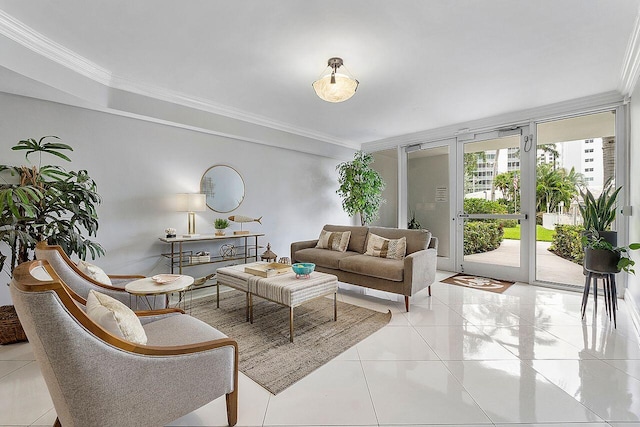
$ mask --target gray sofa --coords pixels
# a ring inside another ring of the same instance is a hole
[[[333,274],[342,282],[398,294],[405,296],[405,311],[409,312],[409,298],[426,287],[431,295],[431,284],[435,281],[438,239],[426,230],[413,230],[377,227],[325,225],[323,229],[330,232],[352,231],[348,246],[345,252],[316,248],[318,239],[291,243],[291,262],[310,262],[316,264],[316,271]],[[398,239],[406,236],[406,257],[402,260],[382,258],[365,255],[369,232],[388,239]]]

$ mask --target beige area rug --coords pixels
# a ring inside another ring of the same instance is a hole
[[[444,283],[478,289],[496,293],[501,293],[515,283],[513,282],[476,276],[467,275],[460,273],[443,280],[440,282]]]
[[[254,296],[254,323],[245,322],[245,293],[237,291],[228,291],[220,294],[220,308],[216,309],[215,297],[206,297],[193,302],[191,315],[209,324],[237,341],[239,348],[239,370],[272,393],[277,394],[384,326],[390,322],[391,312],[383,313],[345,303],[338,301],[338,320],[333,322],[333,298],[317,298],[294,309],[294,343],[289,343],[289,308]]]

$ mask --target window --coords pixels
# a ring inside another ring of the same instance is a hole
[[[594,151],[594,149],[592,148],[590,149],[585,149],[584,152],[587,153],[593,153]]]
[[[584,161],[585,163],[592,162],[595,160],[592,158],[586,158]]]
[[[585,181],[587,182],[591,182],[594,181],[594,177],[585,177]]]
[[[585,167],[584,172],[593,172],[594,170],[594,168],[586,168]]]

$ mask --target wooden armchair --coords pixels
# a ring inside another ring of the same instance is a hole
[[[83,298],[86,299],[90,290],[94,290],[110,296],[131,307],[131,301],[136,301],[131,299],[130,295],[125,291],[124,287],[130,282],[145,277],[140,275],[109,275],[113,285],[108,285],[97,281],[90,277],[80,270],[77,266],[69,257],[59,245],[48,245],[46,241],[41,241],[36,246],[35,253],[38,260],[46,260],[66,285]],[[149,302],[152,307],[166,308],[168,299],[164,296],[156,296],[154,297],[149,297]]]
[[[136,344],[119,338],[108,332],[88,317],[82,307],[86,301],[69,289],[47,262],[39,260],[21,264],[14,271],[10,289],[12,298],[52,398],[58,417],[55,426],[121,426],[164,425],[225,394],[229,426],[236,425],[237,418],[238,347],[236,342],[212,327],[176,309],[168,309],[140,313],[153,320],[142,324],[148,340],[146,345]]]

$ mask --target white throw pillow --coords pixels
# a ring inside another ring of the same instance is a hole
[[[387,239],[372,233],[369,233],[365,255],[399,260],[403,260],[406,253],[406,236],[399,239]]]
[[[83,260],[79,260],[77,264],[78,268],[86,275],[98,282],[108,285],[112,285],[111,281],[107,274],[100,268]]]
[[[143,345],[147,343],[147,337],[145,332],[139,319],[131,309],[119,301],[107,295],[91,290],[90,290],[87,300],[86,311],[89,318],[111,333],[130,342]]]

